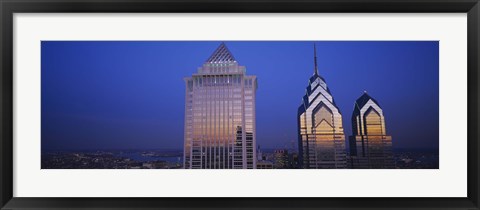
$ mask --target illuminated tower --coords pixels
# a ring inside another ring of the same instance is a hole
[[[375,169],[394,168],[394,164],[392,150],[392,138],[386,134],[385,121],[383,111],[377,101],[370,96],[365,92],[361,97],[356,100],[352,117],[352,128],[353,136],[350,136],[349,141],[350,145],[351,165],[352,168],[371,168]]]
[[[300,163],[303,168],[317,168],[321,169],[346,168],[347,164],[346,158],[345,139],[342,123],[342,116],[323,77],[318,74],[316,51],[314,44],[314,74],[309,80],[309,84],[306,89],[306,93],[298,110],[299,158]]]
[[[192,169],[251,169],[256,167],[255,103],[257,84],[256,76],[246,74],[245,67],[239,65],[223,42],[192,77],[185,78],[186,89],[185,106],[184,160],[184,167]]]

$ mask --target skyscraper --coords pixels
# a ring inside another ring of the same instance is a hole
[[[352,116],[352,128],[353,136],[350,136],[349,141],[350,146],[351,166],[353,168],[372,168],[377,169],[390,168],[394,168],[394,164],[392,150],[392,137],[386,134],[385,121],[382,109],[376,100],[374,99],[365,92],[361,97],[356,100]]]
[[[224,43],[222,43],[198,70],[195,74],[185,79],[186,89],[184,148],[184,167],[192,169],[251,169],[256,167],[255,101],[257,85],[256,76],[246,74],[246,68],[239,65]]]
[[[298,119],[299,151],[300,163],[303,168],[346,168],[347,164],[346,158],[345,139],[342,122],[342,116],[323,77],[318,74],[317,58],[315,44],[314,47],[314,74],[309,80],[309,84],[306,89],[306,93],[298,110]]]

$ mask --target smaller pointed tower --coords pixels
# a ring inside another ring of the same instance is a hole
[[[392,137],[387,135],[385,127],[385,121],[383,111],[378,102],[364,91],[364,93],[355,102],[352,117],[352,129],[353,135],[349,138],[351,162],[351,168],[364,168],[379,169],[394,168],[392,148]]]

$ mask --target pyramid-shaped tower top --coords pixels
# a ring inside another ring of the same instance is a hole
[[[373,98],[368,94],[367,93],[365,90],[364,93],[355,101],[356,105],[356,108],[360,109],[368,103],[368,101],[372,100],[376,105],[380,107],[379,103]]]
[[[222,42],[222,43],[209,58],[206,62],[209,63],[227,63],[236,62],[235,58],[233,56],[226,46],[225,43]]]

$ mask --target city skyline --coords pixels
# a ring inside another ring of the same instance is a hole
[[[183,109],[171,108],[154,98],[174,99],[168,101],[183,108],[185,89],[177,93],[180,88],[186,88],[181,79],[198,66],[222,42],[42,42],[42,149],[103,149],[182,148],[183,140]],[[317,43],[320,70],[330,86],[342,114],[345,138],[351,135],[350,108],[360,93],[366,90],[380,101],[385,112],[389,135],[394,136],[394,148],[421,148],[438,149],[438,42],[322,42]],[[296,140],[296,110],[304,93],[305,84],[312,71],[312,42],[233,42],[226,42],[238,61],[248,68],[246,72],[258,76],[259,84],[257,107],[257,144],[265,148],[283,148]],[[168,84],[176,84],[166,91],[172,94],[159,93],[167,86],[158,85],[164,81],[157,72],[169,78]],[[162,111],[154,110],[155,106],[169,110],[164,121],[155,119]],[[171,72],[165,67],[165,63],[176,64],[181,72]],[[407,125],[412,116],[425,116]],[[343,61],[331,58],[344,52]],[[398,109],[399,105],[409,107],[410,113]],[[404,135],[402,129],[418,135]],[[186,61],[181,64],[176,56],[183,57]],[[174,46],[181,54],[170,51]],[[267,100],[279,106],[268,106]],[[171,75],[184,75],[178,80]],[[353,51],[358,57],[348,57]],[[415,128],[419,125],[427,125],[422,128]],[[141,56],[131,56],[137,52]],[[424,103],[414,107],[419,101]],[[161,143],[161,138],[169,142]],[[102,128],[105,133],[98,133]],[[130,131],[122,130],[129,127]],[[197,60],[203,60],[195,65]]]

